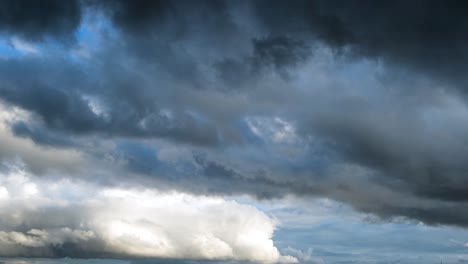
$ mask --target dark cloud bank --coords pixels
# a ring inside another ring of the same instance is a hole
[[[348,203],[358,210],[389,218],[402,216],[432,224],[468,226],[468,138],[466,84],[468,24],[467,3],[462,1],[145,1],[2,1],[0,5],[0,28],[5,36],[15,36],[39,45],[46,40],[62,42],[66,53],[80,45],[75,33],[84,22],[86,14],[101,14],[100,19],[109,19],[112,30],[103,28],[100,47],[90,59],[80,63],[64,58],[64,51],[53,50],[39,56],[24,56],[0,60],[0,98],[11,106],[17,106],[32,113],[35,119],[11,124],[11,131],[18,137],[26,137],[43,146],[78,149],[103,162],[110,156],[125,160],[126,174],[116,180],[129,184],[157,185],[210,194],[251,194],[261,198],[279,197],[288,194],[324,196]],[[160,146],[169,144],[189,155],[171,162],[160,158]],[[117,147],[109,153],[89,147],[88,141],[113,141]],[[313,67],[314,63],[331,65],[333,69],[323,72]],[[284,136],[267,134],[272,130],[286,132]],[[101,113],[93,108],[93,102],[103,107]],[[327,75],[331,81],[321,82],[322,75]]]

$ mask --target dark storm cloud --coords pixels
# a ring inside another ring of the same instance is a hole
[[[332,142],[334,151],[345,159],[372,168],[382,171],[387,175],[405,182],[416,194],[444,200],[467,201],[468,197],[465,195],[468,182],[464,175],[468,168],[464,158],[466,150],[464,145],[457,145],[443,130],[440,134],[424,129],[425,124],[419,120],[413,118],[406,120],[404,113],[393,123],[386,119],[378,120],[379,116],[374,116],[362,113],[348,114],[341,113],[341,117],[326,116],[327,120],[322,120],[313,125],[315,132],[319,134],[324,138]],[[464,142],[467,138],[461,135],[458,142]],[[455,129],[465,130],[465,128],[455,126]],[[386,113],[382,113],[382,118]]]
[[[467,54],[463,48],[468,39],[467,28],[466,3],[459,1],[416,1],[409,3],[405,1],[378,2],[372,1],[292,1],[287,4],[280,1],[239,2],[239,6],[246,5],[252,10],[253,18],[249,18],[263,26],[264,34],[274,36],[268,40],[260,36],[254,36],[254,48],[258,58],[271,63],[275,66],[294,64],[307,56],[307,52],[285,54],[295,46],[304,45],[293,38],[321,41],[338,50],[350,49],[353,56],[361,56],[384,59],[386,62],[421,71],[429,75],[458,84],[461,80],[465,85],[466,79],[462,70],[466,66]],[[232,34],[240,36],[233,25],[232,3],[221,1],[203,1],[195,3],[182,1],[173,2],[169,1],[119,1],[101,2],[97,1],[107,8],[114,22],[126,32],[142,34],[147,37],[148,28],[156,28],[160,31],[164,31],[163,24],[176,32],[178,40],[190,32],[190,24],[194,22],[194,16],[203,16],[211,18],[202,27],[209,28],[211,23],[216,23],[219,27],[211,29],[211,36],[204,36],[208,38]]]
[[[75,93],[57,89],[54,87],[40,87],[38,84],[24,90],[16,87],[12,89],[3,87],[0,92],[2,98],[7,101],[36,113],[43,118],[45,123],[51,128],[60,129],[71,130],[79,132],[84,132],[88,130],[96,130],[100,124],[99,119],[91,110],[86,102]]]
[[[75,138],[95,137],[117,144],[110,157],[124,161],[125,172],[134,173],[135,177],[122,176],[122,181],[152,186],[151,181],[199,193],[232,194],[248,193],[261,198],[281,197],[287,194],[327,196],[350,204],[359,210],[377,214],[385,218],[401,216],[422,220],[428,223],[467,226],[468,181],[466,177],[467,136],[464,115],[466,100],[456,91],[465,90],[467,55],[464,46],[468,39],[468,22],[464,2],[450,1],[377,2],[373,1],[276,1],[234,2],[212,1],[82,1],[81,7],[69,2],[53,2],[54,7],[43,12],[39,5],[18,12],[14,3],[6,1],[0,10],[16,10],[16,15],[2,17],[1,29],[10,34],[38,40],[41,36],[74,34],[80,20],[80,9],[102,12],[111,23],[115,34],[104,34],[102,47],[89,58],[78,63],[62,58],[64,53],[49,51],[35,58],[25,57],[0,60],[0,98],[9,104],[23,108],[33,114],[34,125],[25,120],[13,124],[10,128],[17,136],[32,138],[37,144],[74,147],[83,151],[88,150],[68,143]],[[140,145],[152,140],[159,140],[190,151],[189,161],[159,160],[159,149]],[[248,117],[266,117],[256,129],[247,125]],[[352,65],[370,61],[370,66],[355,70]],[[296,128],[292,136],[291,128],[278,121],[279,116]],[[325,64],[333,70],[316,70],[315,65]],[[97,153],[95,159],[107,157],[109,153]],[[331,52],[333,56],[322,58],[320,53]],[[378,73],[372,71],[379,66],[384,69]]]
[[[355,55],[377,57],[399,65],[420,70],[446,80],[465,82],[463,86],[467,86],[463,70],[467,65],[468,54],[463,48],[468,39],[467,3],[463,1],[360,1],[318,1],[293,1],[286,4],[280,1],[258,1],[254,3],[259,18],[269,30],[302,34],[309,33],[318,39],[338,49],[351,48]]]
[[[40,126],[32,126],[23,121],[19,121],[11,125],[11,129],[15,136],[29,138],[38,144],[59,147],[69,147],[74,145],[73,141],[68,137],[62,134],[52,132],[47,130]]]
[[[278,37],[260,38],[253,40],[254,54],[254,59],[255,63],[271,65],[277,68],[280,68],[289,66],[293,66],[300,62],[305,61],[310,54],[310,50],[308,50],[307,46],[304,42],[293,39],[289,37],[283,36]]]
[[[169,163],[159,160],[157,151],[147,146],[140,144],[125,142],[118,144],[114,152],[114,157],[125,164],[125,168],[134,174],[130,182],[136,181],[143,186],[164,186],[169,189],[173,188],[199,194],[236,195],[241,195],[246,193],[254,195],[260,199],[269,199],[282,197],[287,189],[295,188],[289,184],[277,182],[268,177],[265,172],[260,170],[247,173],[239,171],[239,169],[216,161],[211,159],[202,153],[193,153],[193,162],[185,162]],[[308,192],[315,192],[310,186]],[[302,185],[301,189],[308,189]]]
[[[277,72],[284,78],[289,78],[292,71],[311,56],[311,48],[304,41],[296,39],[284,35],[282,36],[266,36],[252,39],[252,52],[242,57],[227,57],[218,61],[213,65],[219,76],[228,87],[228,91],[244,89],[253,89],[253,84],[259,81],[259,76],[266,72],[271,71]]]
[[[112,18],[117,24],[130,32],[137,31],[147,30],[147,28],[163,19],[164,15],[165,17],[170,10],[172,5],[172,1],[159,1],[161,0],[151,1],[142,0],[132,1],[119,0],[117,1],[96,1],[93,3],[100,7],[106,8],[106,12],[109,12]]]
[[[0,3],[0,30],[9,34],[13,34],[30,39],[36,40],[40,39],[44,36],[61,37],[65,35],[71,37],[75,29],[79,26],[81,19],[81,6],[78,1],[73,0],[69,1],[51,0],[42,1],[12,0],[7,0]]]
[[[23,59],[5,61],[0,67],[5,70],[0,74],[5,81],[0,87],[0,95],[4,101],[31,111],[39,116],[47,128],[79,134],[90,134],[95,133],[113,136],[160,137],[178,138],[178,140],[190,143],[204,145],[216,144],[217,140],[216,129],[210,124],[183,110],[172,111],[170,115],[161,112],[161,108],[153,97],[145,97],[143,93],[148,92],[149,87],[139,81],[137,73],[127,73],[107,71],[102,73],[105,78],[106,87],[96,87],[94,76],[87,76],[73,63],[55,58],[58,60],[43,61]],[[106,116],[100,115],[92,110],[92,103],[85,95],[97,93],[98,98],[102,100],[105,106],[110,106]],[[28,78],[22,78],[25,71],[29,73]],[[117,65],[115,70],[120,71]]]

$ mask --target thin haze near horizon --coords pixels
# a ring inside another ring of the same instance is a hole
[[[176,1],[114,0],[1,0],[0,5],[0,264],[147,264],[304,263],[308,264],[381,263],[468,263],[468,74],[468,4],[464,1],[361,1],[180,0]]]

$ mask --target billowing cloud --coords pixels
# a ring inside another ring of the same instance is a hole
[[[172,259],[217,260],[233,260],[269,263],[283,262],[287,263],[296,262],[295,258],[281,255],[273,243],[272,236],[276,225],[275,221],[254,207],[219,198],[191,195],[178,192],[163,193],[153,190],[94,189],[97,187],[69,181],[48,182],[44,181],[37,182],[17,166],[1,174],[0,205],[3,217],[0,223],[0,255],[14,257],[146,257]]]

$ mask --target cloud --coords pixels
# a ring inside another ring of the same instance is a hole
[[[86,163],[85,159],[77,152],[72,150],[64,150],[39,147],[29,140],[16,137],[9,131],[7,124],[16,121],[20,118],[27,120],[30,118],[26,112],[14,107],[8,107],[3,104],[0,104],[0,143],[2,147],[0,151],[0,159],[4,161],[24,163],[27,165],[28,169],[38,174],[43,174],[51,170],[61,170],[61,169],[69,171],[77,170]]]
[[[1,3],[0,8],[0,30],[12,34],[34,40],[39,40],[45,36],[60,37],[66,36],[66,38],[70,38],[75,30],[78,26],[81,20],[81,7],[78,1],[69,1],[65,3],[61,1],[49,0],[39,3],[24,1],[12,1],[8,0]]]
[[[36,47],[35,47],[32,45],[17,38],[13,38],[11,41],[11,45],[16,49],[24,53],[29,54],[37,55],[39,52]]]
[[[351,49],[355,55],[382,59],[390,63],[395,63],[407,69],[415,69],[442,79],[456,81],[466,81],[459,69],[466,64],[466,52],[458,47],[467,39],[464,9],[466,4],[454,1],[445,3],[431,1],[408,3],[404,1],[394,1],[382,4],[378,4],[372,1],[347,1],[346,3],[338,1],[294,1],[286,6],[282,3],[272,3],[268,1],[258,1],[254,3],[257,16],[262,24],[269,30],[280,33],[289,32],[300,34],[309,34],[337,49]],[[285,16],[293,19],[280,19]],[[400,18],[395,20],[395,14]]]
[[[468,105],[465,96],[465,68],[466,17],[458,3],[405,3],[398,1],[381,5],[373,2],[295,1],[287,3],[264,1],[233,3],[224,1],[212,2],[107,1],[47,2],[50,7],[45,11],[35,4],[21,3],[24,11],[19,12],[15,3],[7,1],[1,4],[0,11],[9,14],[0,28],[9,37],[27,40],[41,46],[41,56],[4,57],[0,61],[0,97],[4,106],[0,134],[0,158],[4,161],[18,160],[37,176],[59,171],[55,177],[69,179],[84,179],[103,188],[119,186],[157,188],[204,195],[231,195],[246,194],[262,199],[280,198],[291,194],[302,197],[326,197],[348,203],[357,210],[375,214],[383,219],[405,217],[436,225],[447,224],[466,227],[468,221],[467,206],[466,154]],[[79,35],[80,44],[95,44],[85,59],[73,55],[76,47],[67,46],[62,37]],[[20,231],[25,237],[6,232],[4,237],[27,239],[32,228]],[[207,243],[218,243],[209,237],[201,239]],[[442,9],[452,16],[441,16]]]
[[[79,182],[63,181],[52,183],[45,181],[36,181],[20,168],[12,168],[7,172],[2,174],[0,180],[7,193],[0,201],[0,207],[5,217],[0,222],[0,255],[12,257],[133,257],[206,260],[233,260],[269,263],[283,262],[287,263],[296,262],[295,258],[281,255],[273,243],[272,236],[276,225],[274,221],[256,208],[220,198],[198,196],[177,192],[164,193],[153,190],[126,190],[115,188],[96,189],[91,185],[82,186]]]

